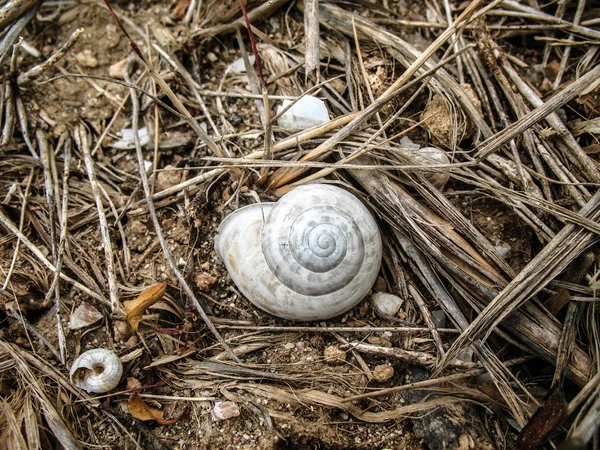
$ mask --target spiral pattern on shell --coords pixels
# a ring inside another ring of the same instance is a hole
[[[263,235],[269,239],[262,239],[262,248],[267,262],[279,280],[287,286],[299,293],[310,296],[321,295],[336,291],[347,285],[358,273],[363,263],[365,255],[365,243],[362,235],[363,231],[352,216],[365,208],[362,203],[348,192],[331,186],[321,186],[294,190],[280,200],[270,214],[263,228]]]
[[[295,320],[321,320],[341,314],[354,306],[367,294],[376,279],[381,260],[381,240],[377,224],[367,209],[356,197],[345,190],[331,185],[307,185],[295,189],[281,198],[277,203],[253,205],[241,209],[226,218],[220,226],[215,246],[234,282],[246,297],[257,306],[274,315]]]
[[[70,374],[71,382],[87,392],[100,393],[108,392],[116,387],[120,381],[123,371],[122,363],[119,358],[113,351],[103,348],[97,348],[82,353],[73,363],[71,367]]]

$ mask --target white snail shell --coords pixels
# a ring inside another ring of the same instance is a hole
[[[74,362],[70,371],[70,379],[73,384],[88,392],[99,393],[107,392],[115,388],[118,384],[121,378],[123,371],[122,363],[119,358],[113,351],[102,348],[97,348],[82,353]]]
[[[345,313],[363,299],[375,282],[381,265],[382,247],[381,237],[376,222],[366,207],[354,196],[345,190],[331,185],[317,184],[298,187],[284,196],[276,203],[255,204],[241,208],[230,215],[220,225],[215,242],[216,251],[223,260],[232,279],[241,292],[256,306],[273,315],[287,319],[303,321],[323,320]]]
[[[450,160],[447,155],[443,150],[433,147],[424,147],[419,149],[403,148],[399,151],[407,158],[416,163],[425,165],[442,164],[450,164]],[[445,185],[449,178],[449,175],[443,171],[439,171],[435,172],[425,172],[424,175],[433,185],[439,189],[442,189]]]

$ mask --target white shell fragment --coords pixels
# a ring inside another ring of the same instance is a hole
[[[129,128],[125,128],[121,130],[121,134],[122,138],[120,140],[113,143],[112,147],[116,149],[135,149],[134,133],[133,129]],[[150,142],[150,137],[147,128],[143,127],[138,129],[138,135],[140,143],[142,147]]]
[[[392,294],[381,292],[376,292],[371,297],[371,304],[374,310],[381,315],[386,316],[395,316],[404,302],[404,300],[397,296]]]
[[[499,240],[498,240],[495,246],[495,248],[500,255],[500,256],[506,260],[510,259],[512,255],[512,249],[511,245],[503,241]]]
[[[97,322],[102,319],[102,315],[94,306],[84,302],[79,305],[71,315],[69,322],[69,329],[76,330],[84,328],[89,326]]]
[[[277,122],[280,127],[297,129],[300,128],[307,128],[329,122],[329,115],[325,103],[321,100],[310,95],[306,95],[300,99],[279,118]],[[277,108],[277,115],[285,108],[293,102],[289,100],[284,100],[282,105]]]
[[[334,186],[317,184],[298,187],[284,196],[276,203],[255,204],[239,209],[225,219],[219,228],[215,243],[216,251],[224,262],[233,281],[244,295],[256,306],[273,315],[291,320],[308,321],[323,320],[340,315],[352,308],[365,297],[375,282],[381,265],[382,243],[376,222],[366,207],[354,196],[345,190]]]
[[[213,411],[214,418],[218,420],[227,420],[239,416],[240,412],[239,408],[236,403],[232,402],[216,402]]]
[[[226,73],[233,73],[237,74],[246,72],[245,62],[242,56],[231,63],[226,70]],[[251,65],[254,65],[255,61],[255,56],[251,55],[248,58]]]
[[[70,379],[73,384],[88,392],[99,393],[107,392],[115,388],[118,384],[121,378],[123,371],[122,363],[117,355],[112,350],[101,348],[87,351],[83,353],[74,361],[70,371]]]

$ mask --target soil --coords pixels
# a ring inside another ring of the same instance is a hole
[[[122,357],[138,350],[142,356],[125,364],[125,375],[119,387],[124,390],[127,378],[135,378],[144,386],[157,386],[146,391],[148,404],[165,412],[165,418],[183,417],[174,424],[162,425],[151,422],[140,423],[164,444],[173,449],[427,449],[407,418],[367,424],[339,408],[282,402],[235,388],[245,377],[214,375],[210,371],[194,369],[194,364],[223,352],[188,302],[160,247],[146,208],[140,202],[122,219],[122,229],[109,217],[111,237],[121,259],[126,252],[130,261],[118,269],[122,301],[132,300],[146,287],[167,280],[167,295],[146,317],[144,333],[118,332],[119,319],[110,315],[110,307],[64,286],[63,325],[67,333],[67,353],[69,362],[86,349],[101,347],[112,348]],[[261,312],[239,294],[212,246],[218,226],[231,209],[259,197],[266,202],[274,198],[259,185],[247,181],[238,200],[228,203],[239,187],[239,178],[225,176],[214,180],[188,196],[171,196],[157,203],[159,217],[172,257],[194,288],[227,341],[251,345],[253,334],[264,346],[243,356],[246,366],[259,370],[279,369],[296,377],[290,383],[301,389],[328,385],[321,379],[302,380],[302,371],[331,378],[329,392],[344,397],[374,384],[367,381],[355,356],[348,352],[345,364],[332,365],[322,360],[325,348],[341,344],[331,333],[242,333],[225,326],[252,324],[284,326],[296,325]],[[127,86],[106,80],[131,53],[130,46],[106,8],[99,3],[83,3],[66,9],[54,23],[38,23],[30,32],[43,57],[35,58],[22,51],[17,61],[22,71],[50,55],[79,27],[86,31],[54,72],[45,74],[39,82],[28,85],[21,93],[32,128],[44,129],[50,142],[57,142],[64,133],[82,124],[97,137],[113,122],[96,155],[103,184],[116,209],[141,198],[135,150],[111,147],[120,137],[117,132],[132,125]],[[185,27],[174,15],[175,2],[116,2],[130,22],[149,32],[169,54],[177,56],[204,91],[218,91],[228,65],[241,56],[234,34],[203,41],[190,40]],[[509,264],[517,273],[542,246],[509,208],[452,180],[444,188],[449,199],[494,245],[510,245]],[[155,186],[157,192],[199,174],[210,162],[200,159],[210,154],[183,121],[159,108],[160,144],[159,172]],[[109,286],[104,266],[105,256],[95,214],[95,205],[87,184],[82,160],[70,194],[83,199],[70,212],[70,257],[102,287]],[[53,303],[44,300],[52,278],[30,255],[18,258],[10,288],[29,321],[54,349],[59,347]],[[252,99],[224,98],[219,106],[214,96],[203,99],[218,120],[217,126],[231,135],[226,144],[238,154],[263,149],[263,141],[248,133],[262,128],[256,104]],[[48,347],[26,334],[19,321],[4,316],[1,332],[3,339],[33,351],[66,373]],[[277,14],[259,27],[271,39],[292,44],[302,29],[302,17],[297,14]],[[132,448],[133,444],[104,419],[90,430],[82,425],[78,432],[90,444],[101,448]],[[376,315],[367,299],[344,316],[323,323],[328,326],[389,326],[393,323]],[[201,106],[192,99],[178,73],[162,64],[161,73],[200,122],[207,123]],[[81,330],[68,329],[69,316],[83,301],[94,305],[103,315],[102,321]],[[366,48],[366,60],[372,62],[371,76],[378,96],[396,75],[393,66],[376,63],[377,51]],[[398,333],[380,332],[370,337],[426,352],[434,348],[431,338],[412,339]],[[370,369],[387,362],[394,367],[395,376],[376,387],[389,387],[404,383],[407,366],[389,358],[366,358]],[[233,400],[240,406],[240,415],[227,420],[216,420],[212,413],[215,400]],[[391,394],[360,405],[376,413],[406,403],[400,394]],[[103,400],[101,406],[127,413],[128,392]],[[10,266],[14,248],[9,238],[1,238],[0,255],[3,270]],[[414,306],[406,302],[397,316],[409,323],[424,324]],[[154,137],[155,108],[144,104],[141,122]],[[514,431],[500,416],[490,418],[490,428],[501,430],[514,440]],[[230,75],[227,87],[246,87],[246,76]],[[44,204],[43,186],[33,186],[32,203]],[[5,209],[18,224],[18,202],[6,202]],[[14,158],[25,149],[22,143],[7,149],[5,158]],[[20,184],[26,168],[2,175]],[[413,20],[422,19],[420,10],[416,5],[405,9]],[[36,230],[35,212],[25,224],[26,234]],[[143,147],[146,161],[153,162],[153,142]],[[206,397],[212,400],[170,401],[166,397]],[[423,45],[431,36],[407,36],[417,45]],[[182,356],[176,363],[160,363],[160,358],[170,355]],[[138,63],[131,79],[143,77],[144,69]],[[263,382],[285,387],[287,382],[264,378]],[[75,417],[86,412],[84,407],[70,406]],[[5,198],[10,184],[2,183],[0,197]],[[146,79],[142,88],[153,93],[154,86]],[[47,254],[51,250],[38,240]],[[142,40],[137,44],[149,51]],[[153,445],[147,440],[141,448]]]

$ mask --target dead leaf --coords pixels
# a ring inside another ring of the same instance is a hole
[[[164,419],[164,412],[155,408],[153,408],[148,405],[141,399],[137,393],[133,393],[130,398],[127,405],[130,414],[135,418],[142,421],[146,421],[153,420],[162,425],[169,425],[175,423],[182,419],[184,412],[180,417],[173,419]]]
[[[145,289],[135,300],[123,302],[124,307],[127,315],[126,318],[134,331],[138,331],[138,326],[142,319],[143,314],[145,310],[160,300],[164,294],[167,286],[167,282],[164,282]]]
[[[181,19],[183,19],[189,6],[190,2],[190,0],[180,0],[175,6],[173,9],[173,14],[176,18]]]
[[[561,388],[556,388],[550,392],[546,399],[545,404],[541,405],[521,431],[517,438],[516,444],[516,448],[520,450],[532,450],[541,446],[548,438],[551,433],[558,428],[564,420],[567,405]]]

